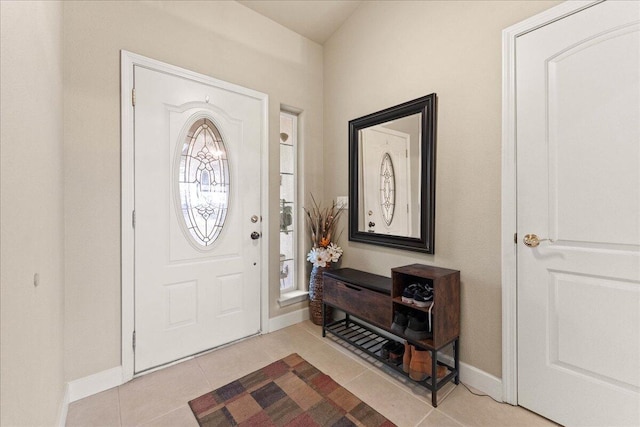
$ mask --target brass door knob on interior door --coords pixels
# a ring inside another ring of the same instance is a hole
[[[543,239],[541,239],[535,234],[526,234],[523,239],[523,242],[526,246],[534,248],[538,246],[539,246],[540,242],[544,241],[548,241],[554,244],[555,240],[547,238]]]

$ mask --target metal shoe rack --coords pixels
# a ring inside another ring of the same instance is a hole
[[[424,387],[432,392],[432,406],[437,407],[437,391],[449,382],[453,380],[455,384],[458,384],[458,371],[455,367],[441,361],[436,361],[437,355],[437,351],[432,351],[432,362],[433,360],[432,372],[436,372],[436,364],[447,368],[447,374],[443,377],[439,379],[435,377],[429,377],[423,381],[414,381],[403,371],[402,360],[397,364],[381,357],[381,348],[392,339],[375,332],[370,328],[354,320],[347,314],[345,319],[332,322],[324,325],[323,333],[323,337],[328,333],[342,340],[360,351],[362,357],[369,356],[383,363],[404,376],[411,381]],[[457,340],[451,343],[454,347],[454,353],[457,353],[455,348]]]

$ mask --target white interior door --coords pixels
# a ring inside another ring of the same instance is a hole
[[[517,121],[518,343],[518,403],[564,425],[640,425],[640,3],[633,1],[608,1],[593,6],[519,37],[516,42]],[[523,244],[524,234],[536,234],[542,240],[536,248]]]
[[[359,216],[365,219],[361,225],[363,231],[381,234],[387,234],[405,236],[411,236],[410,201],[410,169],[408,160],[409,156],[410,138],[409,134],[379,126],[375,126],[361,130],[360,137],[362,150],[363,198],[360,204],[364,214]]]
[[[261,264],[261,238],[253,232],[260,233],[261,173],[260,153],[265,114],[263,100],[255,97],[184,76],[134,66],[135,105],[134,111],[135,167],[135,372],[139,372],[260,332]]]

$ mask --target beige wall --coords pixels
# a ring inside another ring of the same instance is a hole
[[[283,104],[303,110],[301,129],[306,164],[304,177],[307,190],[322,193],[322,47],[234,2],[64,2],[64,91],[66,255],[66,332],[65,358],[67,379],[72,380],[121,365],[120,301],[120,48],[269,94],[270,153],[270,254],[269,264],[271,317],[301,308],[304,304],[297,304],[280,311],[277,304],[279,255],[278,246],[279,151],[279,107]]]
[[[434,92],[438,94],[438,110],[435,256],[348,242],[346,232],[341,243],[346,251],[342,265],[390,276],[390,268],[417,262],[461,270],[462,304],[461,360],[500,378],[501,374],[500,177],[501,165],[501,30],[560,2],[553,1],[421,1],[364,2],[324,47],[324,141],[325,164],[333,164],[332,173],[325,175],[325,199],[348,194],[348,146],[347,121]]]
[[[0,141],[1,199],[0,228],[1,232],[0,343],[0,426],[27,426],[56,425],[64,392],[63,348],[64,292],[63,258],[64,240],[62,165],[63,160],[62,107],[62,5],[58,2],[1,2],[0,7]],[[39,287],[34,287],[34,273],[40,274]]]
[[[389,276],[390,267],[419,262],[461,269],[463,282],[462,361],[500,377],[500,30],[558,2],[471,2],[366,2],[328,42],[324,49],[234,2],[70,2],[1,2],[2,214],[1,348],[2,368],[2,424],[53,424],[65,382],[120,365],[120,166],[119,49],[125,49],[264,92],[270,96],[270,215],[273,220],[278,216],[278,111],[281,104],[303,109],[301,127],[304,163],[303,194],[324,194],[326,200],[347,193],[347,120],[433,92],[439,94],[436,242],[436,254],[432,256],[347,242],[345,231],[341,243],[346,249],[342,264]],[[276,303],[278,282],[277,219],[270,223],[272,257],[269,261],[271,317],[301,308],[301,303],[280,311]],[[40,273],[41,285],[32,286],[33,273]],[[39,411],[29,410],[32,401],[39,401]],[[323,171],[323,154],[330,171]]]

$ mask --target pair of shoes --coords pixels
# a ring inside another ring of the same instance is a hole
[[[409,344],[405,341],[405,354],[403,360],[403,371],[409,374],[410,378],[416,381],[423,381],[432,376],[432,359],[430,351]],[[446,367],[438,365],[436,367],[436,375],[439,380],[446,375],[447,371]]]
[[[392,331],[399,335],[404,335],[415,340],[424,340],[428,338],[432,335],[431,315],[421,312],[412,310],[407,313],[399,310],[395,312],[393,323],[391,326]]]
[[[403,356],[405,349],[403,344],[392,340],[388,340],[382,347],[380,353],[381,358],[395,364],[399,364],[399,363]]]
[[[427,307],[433,299],[433,288],[426,284],[415,283],[410,285],[404,289],[401,296],[401,300],[406,303],[414,304],[419,307]]]

